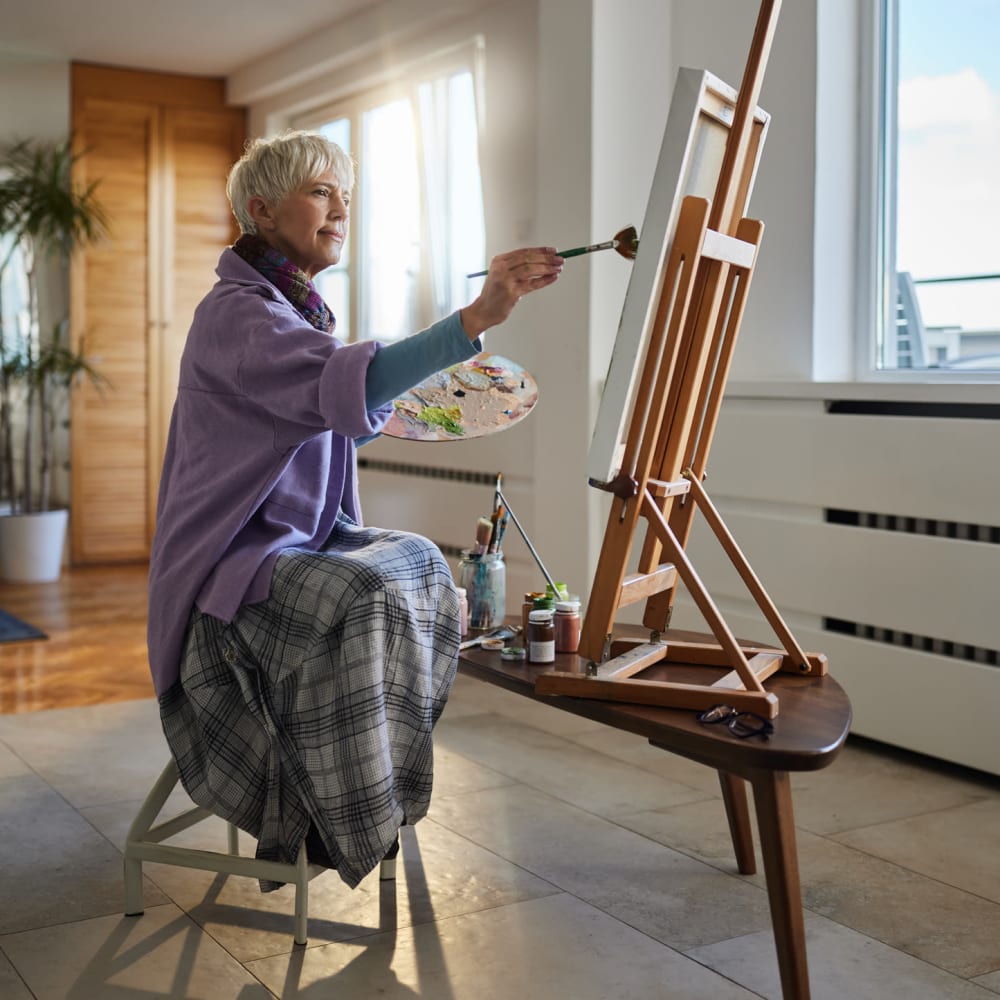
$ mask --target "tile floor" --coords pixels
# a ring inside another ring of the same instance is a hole
[[[136,810],[167,758],[152,699],[0,717],[0,999],[93,1000],[312,998],[429,998],[433,1000],[729,1000],[780,996],[763,875],[737,876],[714,772],[654,749],[639,739],[461,677],[437,731],[436,791],[428,819],[404,831],[398,880],[380,885],[376,872],[352,892],[329,872],[311,883],[309,945],[296,949],[291,938],[292,889],[261,895],[255,881],[147,864],[144,917],[122,917],[121,845]],[[852,740],[828,770],[794,778],[795,798],[813,997],[818,1000],[993,1000],[1000,996],[1000,781]],[[223,850],[223,824],[210,821],[180,836],[188,844]],[[185,807],[179,791],[166,808]]]

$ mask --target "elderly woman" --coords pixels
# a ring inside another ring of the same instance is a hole
[[[362,527],[356,477],[356,443],[377,434],[391,413],[391,400],[435,372],[480,352],[479,334],[505,321],[521,296],[555,282],[563,264],[552,248],[521,249],[494,257],[480,294],[471,304],[414,336],[388,346],[372,342],[344,344],[334,336],[335,320],[311,280],[339,260],[346,235],[354,176],[350,159],[338,146],[316,133],[294,132],[252,142],[231,171],[227,191],[242,234],[220,257],[217,282],[197,308],[185,347],[163,469],[149,577],[148,647],[163,728],[191,799],[258,837],[258,857],[292,861],[305,838],[311,859],[327,863],[353,887],[394,847],[399,826],[426,814],[432,781],[431,731],[447,699],[456,668],[460,612],[448,567],[434,543],[409,533]]]

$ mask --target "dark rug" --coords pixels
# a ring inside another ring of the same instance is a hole
[[[44,639],[48,636],[38,629],[18,619],[0,609],[0,643],[33,639]]]

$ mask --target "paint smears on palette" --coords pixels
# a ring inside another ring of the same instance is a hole
[[[382,434],[401,439],[420,441],[456,441],[486,436],[508,429],[529,414],[538,399],[537,385],[531,375],[514,362],[500,356],[481,354],[469,360],[437,373],[394,401],[394,413],[383,429]]]

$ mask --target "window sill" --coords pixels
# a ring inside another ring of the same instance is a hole
[[[967,376],[962,380],[942,379],[940,375],[922,380],[910,373],[881,376],[878,381],[852,382],[754,381],[729,381],[725,395],[732,399],[846,400],[948,403],[1000,403],[1000,381],[972,380]]]

